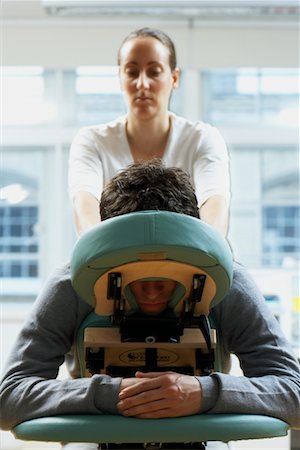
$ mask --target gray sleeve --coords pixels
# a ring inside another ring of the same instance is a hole
[[[233,284],[229,295],[215,309],[214,314],[220,339],[226,354],[232,353],[237,355],[244,375],[239,377],[223,373],[215,373],[208,377],[199,377],[203,393],[203,401],[201,412],[216,413],[238,413],[261,414],[280,418],[294,427],[300,427],[300,370],[299,365],[277,321],[270,311],[262,295],[246,270],[241,267],[235,270]]]
[[[9,430],[20,422],[38,417],[75,413],[88,414],[117,413],[116,405],[119,390],[120,378],[113,379],[105,375],[96,375],[90,378],[60,380],[56,379],[60,365],[64,362],[65,356],[71,350],[74,340],[75,333],[85,316],[91,311],[91,307],[78,298],[71,286],[68,268],[57,272],[47,282],[36,302],[29,318],[20,333],[12,351],[1,383],[0,400],[1,405],[0,424],[3,429]]]

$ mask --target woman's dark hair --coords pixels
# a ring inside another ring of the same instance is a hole
[[[120,57],[121,51],[125,43],[133,39],[138,38],[150,38],[148,37],[154,38],[161,42],[169,51],[169,62],[172,72],[177,66],[176,50],[173,42],[168,35],[160,30],[146,27],[132,32],[124,39],[118,52],[118,63],[120,66]]]
[[[189,215],[199,218],[199,213],[196,196],[188,174],[179,168],[173,167],[165,167],[159,158],[154,160],[136,163],[123,170],[110,181],[103,191],[100,202],[100,212],[101,220],[133,212],[147,210],[161,210],[175,212]]]

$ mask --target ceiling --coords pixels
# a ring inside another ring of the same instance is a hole
[[[109,15],[115,17],[127,19],[133,15],[172,18],[208,19],[269,20],[277,20],[289,22],[299,22],[299,0],[180,0],[112,0],[108,1],[102,0],[1,0],[0,13],[4,21],[35,20],[58,20],[62,18],[70,20],[75,17],[81,19],[102,18]]]

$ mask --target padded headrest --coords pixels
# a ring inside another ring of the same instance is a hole
[[[107,315],[112,313],[113,302],[107,298],[107,291],[108,275],[112,272],[122,273],[122,280],[123,294],[128,297],[128,285],[133,281],[140,279],[175,279],[178,283],[180,294],[182,298],[188,297],[192,289],[193,275],[198,274],[204,274],[206,280],[201,300],[196,309],[197,314],[208,314],[210,309],[222,300],[229,290],[232,279],[233,266],[231,250],[227,242],[220,233],[199,219],[181,214],[163,211],[144,211],[123,215],[103,221],[83,235],[77,242],[74,248],[71,264],[71,278],[73,286],[79,296],[92,306],[97,314]],[[132,310],[132,299],[128,298],[127,307]]]

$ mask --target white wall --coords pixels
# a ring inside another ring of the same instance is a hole
[[[299,67],[299,38],[297,26],[291,25],[275,24],[261,25],[249,25],[245,24],[229,26],[214,24],[197,23],[191,29],[186,22],[179,22],[175,24],[156,22],[152,20],[127,23],[118,21],[93,20],[70,20],[15,21],[11,20],[4,23],[2,30],[3,65],[40,65],[44,67],[59,68],[75,67],[79,65],[116,65],[116,55],[120,44],[125,36],[131,31],[144,25],[155,26],[164,30],[174,39],[177,48],[179,65],[183,68],[201,69],[205,68],[264,67]]]

